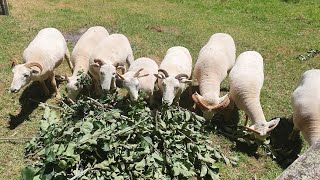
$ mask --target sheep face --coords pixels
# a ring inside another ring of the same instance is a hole
[[[136,101],[138,98],[138,93],[140,88],[139,85],[139,81],[137,77],[133,77],[135,78],[127,78],[124,80],[123,81],[123,85],[128,92],[130,96],[130,98],[132,101]]]
[[[168,77],[164,79],[163,79],[161,83],[162,91],[163,92],[162,103],[163,104],[170,106],[173,102],[174,99],[180,90],[181,93],[180,84],[179,80],[173,77]]]
[[[105,64],[100,67],[100,75],[99,73],[100,79],[102,90],[109,91],[110,89],[114,89],[116,87],[115,83],[116,67],[111,64]]]
[[[67,80],[68,82],[66,86],[67,95],[71,100],[75,101],[76,98],[82,88],[82,85],[77,81],[77,77],[69,77]]]
[[[115,75],[116,77],[116,67],[113,65],[108,63],[108,64],[105,63],[100,60],[95,60],[95,63],[91,64],[90,66],[94,68],[98,68],[99,69],[94,71],[98,72],[101,86],[103,91],[109,91],[110,89],[114,89],[116,86]]]
[[[32,76],[40,73],[40,71],[31,67],[27,67],[23,64],[21,64],[15,66],[12,71],[13,75],[13,80],[11,84],[10,91],[11,92],[15,92],[13,93],[19,92],[20,89],[24,87],[31,82],[32,78]]]

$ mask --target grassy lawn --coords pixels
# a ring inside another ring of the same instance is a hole
[[[264,58],[265,64],[265,80],[261,96],[261,101],[267,120],[276,117],[289,117],[292,112],[290,97],[302,73],[308,69],[319,68],[320,55],[306,61],[299,61],[296,57],[311,48],[320,49],[320,6],[318,0],[305,0],[298,3],[287,2],[280,0],[157,0],[150,1],[142,0],[89,0],[9,0],[10,17],[0,16],[0,93],[1,97],[0,106],[0,137],[31,137],[35,135],[43,110],[31,104],[24,99],[25,93],[13,94],[7,93],[12,77],[10,66],[10,61],[14,59],[20,62],[23,50],[39,30],[46,27],[55,27],[64,33],[76,33],[85,28],[96,25],[101,25],[107,28],[112,34],[116,32],[125,34],[131,42],[136,58],[146,56],[161,61],[167,49],[177,44],[189,48],[195,62],[199,51],[213,33],[220,32],[227,32],[235,39],[237,50],[237,55],[246,50],[255,50],[260,52]],[[214,135],[213,139],[227,154],[239,156],[239,165],[235,167],[229,167],[221,165],[220,172],[223,179],[250,179],[255,177],[259,179],[273,179],[284,170],[264,152],[259,149],[258,156],[246,154],[234,147],[234,143],[221,135]],[[20,179],[20,170],[24,165],[24,141],[0,141],[0,179]],[[57,72],[61,74],[67,70],[67,66],[64,62]],[[55,104],[55,100],[49,99],[46,103]],[[23,108],[20,104],[28,105],[28,111]],[[60,90],[64,90],[64,84],[60,84]],[[34,98],[43,101],[47,100],[37,98],[35,94]],[[70,52],[73,44],[69,42]],[[27,91],[32,94],[31,90]]]

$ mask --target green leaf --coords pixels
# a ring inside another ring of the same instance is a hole
[[[113,163],[109,160],[106,160],[100,163],[95,165],[94,168],[96,168],[100,169],[105,170],[109,169],[110,162]]]
[[[84,122],[80,128],[80,129],[83,133],[87,134],[91,132],[93,128],[93,124],[91,122],[85,121],[87,122]]]
[[[24,168],[21,173],[22,177],[23,180],[30,180],[34,178],[36,171],[33,167],[29,166],[28,166]]]
[[[159,161],[163,162],[163,158],[156,152],[155,151],[152,155],[153,158],[158,160]]]
[[[207,174],[208,170],[206,165],[204,164],[201,166],[200,177],[203,177]]]
[[[43,114],[44,119],[48,120],[50,115],[50,111],[51,111],[49,107],[47,105],[45,108],[44,116]]]
[[[63,155],[71,157],[74,157],[75,154],[74,153],[75,147],[77,146],[76,143],[70,142],[72,143],[69,143],[67,148],[65,152],[64,151]]]
[[[65,169],[67,166],[67,162],[64,160],[60,160],[58,166],[63,169]]]
[[[219,175],[215,173],[210,169],[208,169],[208,173],[210,176],[212,180],[219,180],[220,179]]]
[[[49,127],[49,123],[45,120],[41,120],[40,123],[41,121],[40,127],[41,131],[47,131],[48,127]]]
[[[185,121],[189,121],[191,119],[191,115],[189,111],[185,111]]]
[[[138,171],[142,171],[145,167],[146,164],[145,159],[142,159],[140,162],[136,163],[135,164],[135,169]]]

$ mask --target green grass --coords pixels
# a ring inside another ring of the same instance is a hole
[[[312,68],[320,68],[319,55],[305,62],[297,61],[296,56],[305,52],[310,48],[320,49],[319,37],[320,31],[320,6],[317,0],[306,0],[296,3],[277,0],[171,0],[164,1],[158,0],[149,1],[143,0],[94,0],[90,1],[84,0],[31,0],[27,1],[9,0],[11,17],[0,16],[0,93],[1,97],[0,106],[0,137],[26,137],[35,135],[41,117],[42,109],[37,107],[28,117],[19,118],[23,122],[13,129],[8,128],[10,123],[16,119],[10,117],[20,113],[19,98],[21,94],[9,94],[7,90],[11,82],[10,60],[15,59],[21,62],[21,55],[24,49],[39,30],[45,27],[55,27],[64,32],[76,32],[82,28],[98,25],[104,26],[113,32],[124,33],[132,43],[135,57],[147,56],[158,60],[162,59],[167,49],[176,45],[182,45],[189,49],[195,62],[199,51],[213,33],[220,32],[227,32],[234,38],[237,48],[237,54],[247,50],[258,50],[264,58],[265,64],[265,81],[261,96],[261,100],[267,120],[273,117],[289,117],[292,112],[290,101],[290,96],[303,72]],[[235,144],[222,136],[214,135],[214,141],[230,155],[238,155],[240,159],[238,167],[227,167],[221,164],[221,174],[223,179],[250,179],[254,177],[261,179],[272,179],[281,173],[282,169],[263,152],[259,151],[260,157],[249,156],[233,148]],[[0,179],[20,179],[20,170],[24,165],[24,141],[10,142],[0,141]],[[66,62],[56,71],[61,74],[67,69]],[[163,32],[156,32],[145,27],[158,26]],[[54,104],[55,100],[49,99],[48,103]],[[65,85],[61,84],[61,91]]]

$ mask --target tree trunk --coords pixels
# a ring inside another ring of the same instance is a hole
[[[317,142],[317,143],[312,146],[303,154],[290,165],[281,175],[276,178],[276,180],[281,180],[302,179],[316,179],[320,178],[320,141]]]

